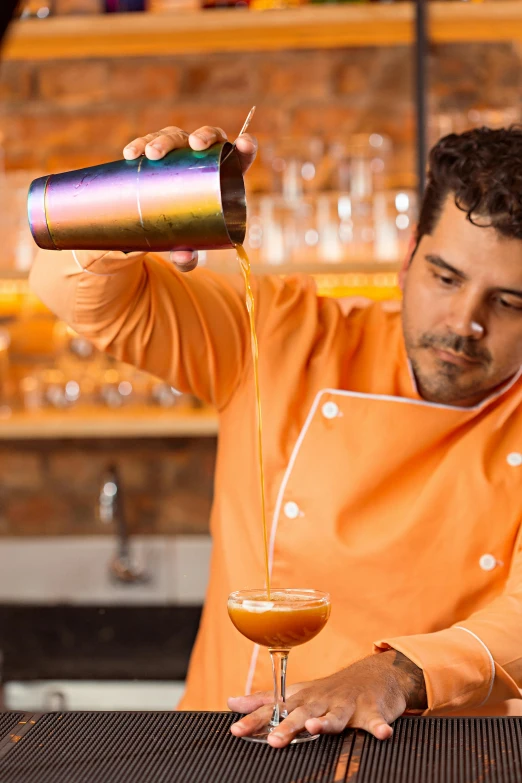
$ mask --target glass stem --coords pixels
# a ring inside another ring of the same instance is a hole
[[[272,665],[274,689],[274,707],[270,726],[275,727],[289,715],[286,706],[286,673],[289,650],[281,649],[270,649],[270,653]]]

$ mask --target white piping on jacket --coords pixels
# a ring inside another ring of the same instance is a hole
[[[112,277],[114,273],[97,273],[83,267],[80,262],[74,250],[72,250],[72,255],[74,260],[79,268],[83,273],[88,274],[93,276],[106,277]]]
[[[348,397],[380,401],[388,401],[447,410],[452,410],[465,412],[478,410],[485,405],[511,388],[522,375],[522,365],[516,374],[501,388],[475,406],[467,408],[456,406],[434,403],[427,401],[389,395],[382,395],[327,388],[320,390],[315,397],[307,417],[296,441],[280,486],[273,515],[269,545],[269,574],[272,575],[273,559],[278,523],[283,499],[287,484],[302,444],[315,414],[321,398],[324,394],[338,395]],[[246,682],[245,693],[250,695],[250,689],[252,685],[259,649],[258,645],[254,645]],[[417,390],[415,379],[410,363],[408,364],[415,390]]]
[[[480,639],[480,637],[466,627],[458,625],[459,626],[453,626],[454,628],[462,630],[466,632],[476,639],[482,646],[485,650],[488,656],[490,664],[491,670],[491,679],[487,694],[486,696],[479,706],[480,707],[484,705],[488,700],[491,694],[493,687],[495,679],[495,663],[492,655],[489,649],[485,643]]]

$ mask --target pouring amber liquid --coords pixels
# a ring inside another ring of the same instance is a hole
[[[261,511],[263,535],[265,574],[265,581],[268,599],[270,599],[270,580],[267,521],[266,517],[265,484],[263,461],[262,432],[262,417],[259,378],[259,355],[257,335],[255,325],[255,303],[250,281],[251,268],[248,256],[242,245],[235,245],[237,255],[245,285],[246,305],[249,316],[253,369],[256,403],[257,427],[257,445],[261,500]]]
[[[266,743],[269,734],[289,715],[285,704],[286,692],[286,671],[289,652],[292,648],[310,641],[322,630],[330,614],[330,599],[328,594],[312,590],[283,589],[271,590],[266,510],[262,439],[262,421],[259,376],[259,353],[255,322],[255,303],[250,281],[251,268],[247,254],[241,245],[236,245],[237,255],[245,285],[246,305],[249,317],[257,420],[257,449],[259,468],[266,590],[243,590],[232,593],[228,600],[228,610],[231,621],[240,633],[254,643],[268,648],[271,656],[274,685],[274,705],[271,722],[253,735],[241,739]],[[295,743],[316,739],[319,735],[311,735],[304,730],[291,741]]]

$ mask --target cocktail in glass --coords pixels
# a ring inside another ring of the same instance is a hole
[[[313,590],[299,589],[279,589],[271,590],[269,599],[266,590],[239,590],[231,593],[228,599],[228,610],[230,618],[239,632],[255,643],[268,648],[271,656],[274,685],[274,704],[271,722],[255,734],[241,738],[249,741],[266,742],[269,735],[288,714],[285,701],[286,695],[286,676],[288,656],[291,649],[309,641],[319,633],[325,625],[330,615],[330,596],[326,593]],[[304,730],[291,741],[295,743],[309,741],[319,737]]]

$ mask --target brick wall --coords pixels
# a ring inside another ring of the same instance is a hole
[[[215,455],[215,438],[201,438],[189,439],[89,440],[83,441],[3,442],[0,446],[0,536],[37,535],[64,535],[115,534],[112,526],[101,523],[96,517],[96,504],[103,473],[112,462],[118,465],[129,530],[133,534],[155,534],[208,533],[208,521],[211,503]]]
[[[0,66],[0,130],[4,136],[7,167],[59,171],[114,159],[134,136],[174,123],[190,130],[208,122],[224,127],[231,135],[239,129],[252,103],[259,107],[253,128],[262,141],[288,135],[299,137],[317,133],[328,140],[354,132],[380,132],[390,135],[394,143],[394,169],[398,178],[410,185],[414,169],[411,52],[405,47],[395,48],[253,54],[33,63],[5,63]],[[102,467],[115,459],[119,463],[125,485],[130,526],[136,532],[206,532],[211,498],[215,440],[196,439],[173,441],[16,443],[0,445],[0,535],[49,534],[109,532],[95,520],[93,510]],[[520,107],[522,59],[515,45],[501,44],[436,46],[430,54],[431,113],[491,107]],[[254,188],[267,188],[267,170],[260,161],[248,179]]]
[[[30,168],[53,172],[118,158],[124,145],[136,135],[174,123],[190,130],[208,122],[223,127],[231,134],[238,130],[253,102],[259,107],[253,128],[262,141],[288,135],[299,136],[318,134],[330,139],[356,132],[379,132],[391,135],[395,146],[394,168],[408,179],[414,170],[413,144],[414,122],[411,53],[407,47],[322,51],[263,53],[77,61],[6,63],[0,66],[0,128],[5,140],[7,167]],[[471,44],[435,46],[430,54],[431,112],[520,105],[521,59],[515,44]],[[257,188],[266,187],[266,173],[261,162],[252,173],[249,183]]]

